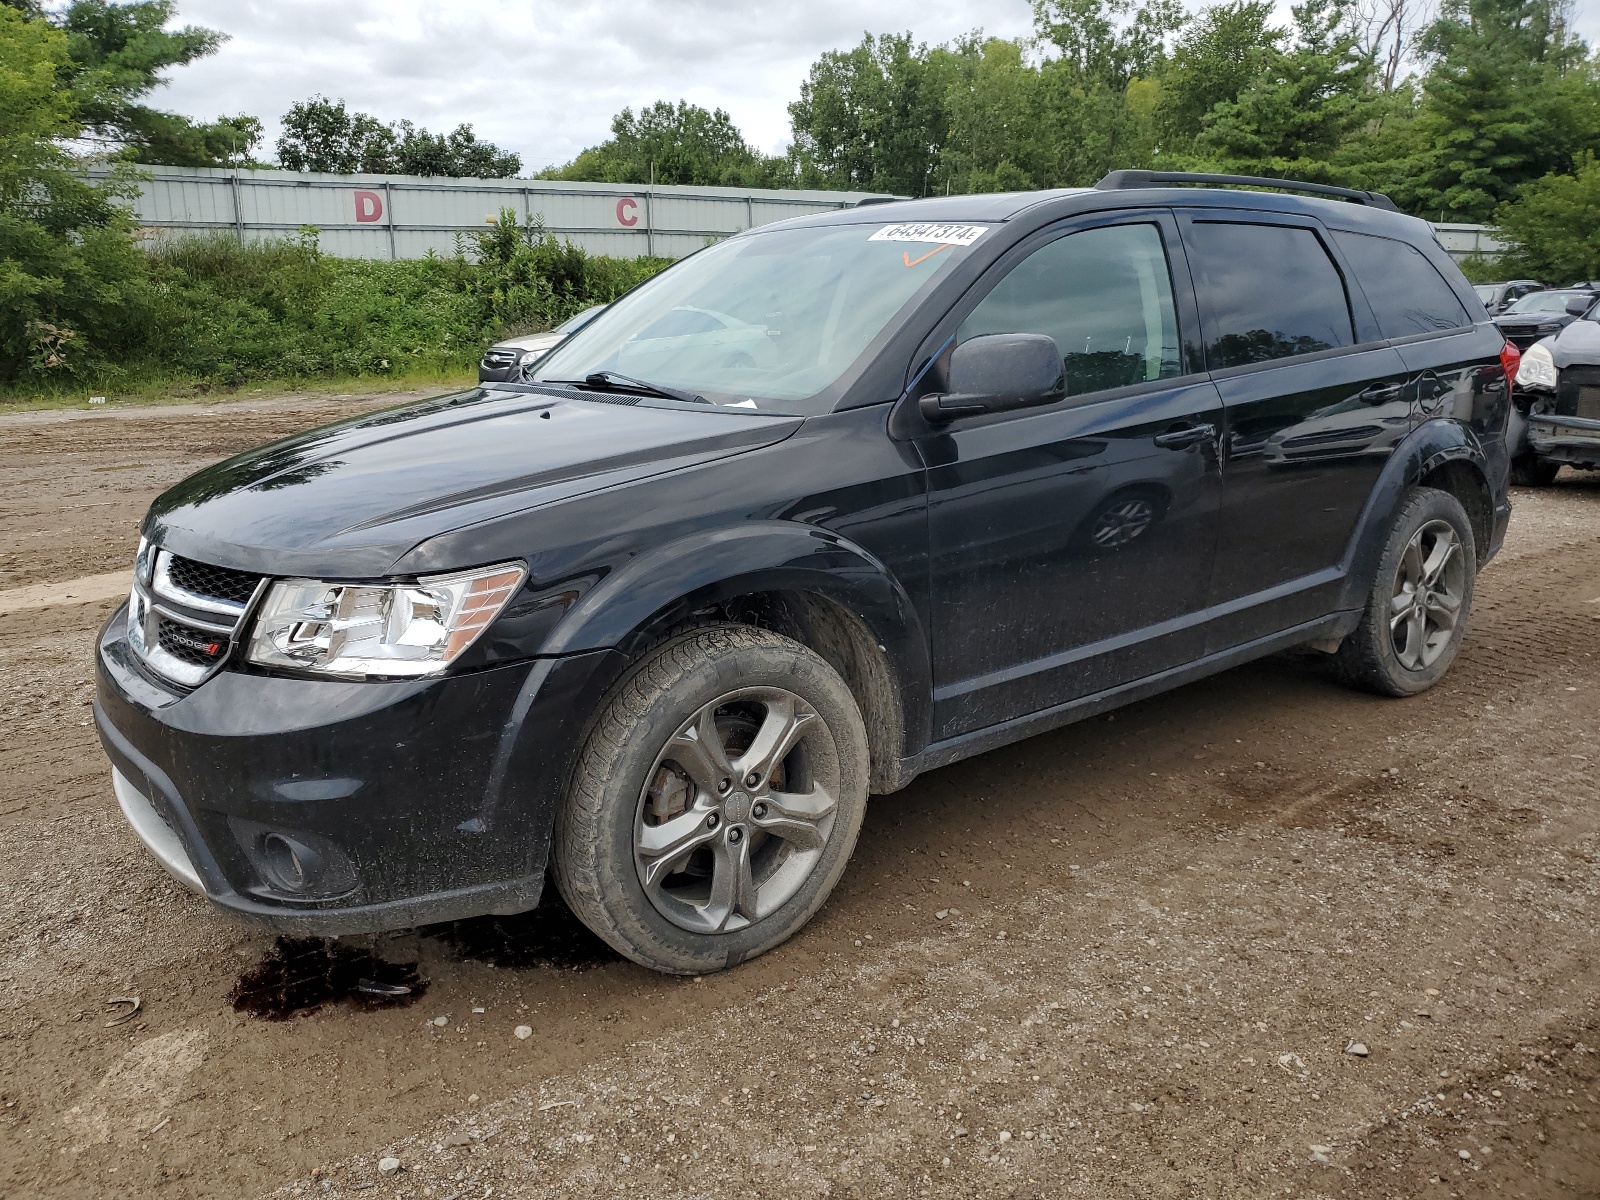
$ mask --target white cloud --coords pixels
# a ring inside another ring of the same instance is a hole
[[[920,41],[941,42],[977,27],[1008,38],[1031,30],[1028,0],[882,0],[869,6],[837,0],[781,5],[702,0],[459,0],[446,4],[421,0],[179,0],[178,20],[222,30],[231,40],[211,58],[178,70],[153,102],[200,119],[243,112],[262,117],[268,126],[267,152],[276,140],[279,117],[296,101],[321,92],[388,121],[408,118],[435,131],[470,122],[479,136],[521,154],[526,170],[561,162],[609,135],[610,118],[624,107],[678,99],[728,110],[749,141],[770,152],[786,144],[790,133],[786,109],[819,53],[856,44],[864,32],[911,31]]]

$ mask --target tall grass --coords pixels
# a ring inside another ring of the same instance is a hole
[[[291,239],[243,244],[228,235],[197,236],[150,244],[139,252],[140,276],[125,287],[117,330],[74,330],[59,361],[18,363],[4,389],[14,397],[137,388],[167,382],[229,387],[264,381],[298,382],[337,378],[411,378],[468,372],[487,345],[502,337],[550,327],[591,304],[607,302],[665,266],[669,260],[594,257],[506,211],[498,225],[458,246],[454,254],[407,261],[345,260],[322,254],[313,230]]]

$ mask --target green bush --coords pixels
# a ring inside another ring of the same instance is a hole
[[[404,261],[345,260],[321,254],[313,229],[294,239],[241,244],[229,234],[186,237],[137,248],[125,229],[108,229],[82,238],[81,254],[114,258],[122,275],[106,319],[67,324],[32,318],[31,334],[3,346],[0,379],[22,392],[70,390],[171,379],[220,385],[355,376],[379,377],[467,371],[488,344],[502,337],[548,328],[592,304],[608,302],[668,264],[666,259],[617,259],[594,256],[506,213],[497,227],[476,236],[450,256]]]

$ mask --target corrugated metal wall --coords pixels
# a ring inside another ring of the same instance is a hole
[[[535,180],[490,180],[142,166],[147,178],[132,206],[139,223],[153,237],[208,231],[231,231],[243,241],[289,237],[308,224],[320,230],[319,246],[328,254],[361,258],[421,258],[429,252],[454,254],[458,234],[478,232],[505,207],[524,218],[541,216],[550,232],[598,255],[680,257],[701,248],[708,240],[794,216],[852,206],[869,193],[590,184]]]
[[[1492,227],[1481,225],[1454,223],[1431,223],[1441,246],[1457,261],[1476,256],[1492,259],[1507,250],[1507,244],[1497,238]]]
[[[524,218],[541,216],[550,232],[592,253],[626,257],[649,254],[676,258],[700,249],[708,240],[794,216],[851,206],[871,193],[616,185],[530,180],[487,180],[144,166],[147,176],[133,207],[139,222],[153,237],[210,230],[233,231],[242,241],[288,237],[309,224],[320,231],[319,245],[326,253],[355,258],[420,258],[429,253],[454,254],[457,235],[479,231],[506,206]],[[1433,226],[1444,248],[1457,260],[1480,254],[1491,258],[1506,248],[1489,226],[1445,223]]]

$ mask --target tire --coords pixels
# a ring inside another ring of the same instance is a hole
[[[852,694],[833,668],[809,648],[775,633],[744,626],[717,626],[687,632],[657,647],[620,683],[592,725],[555,827],[554,862],[557,887],[572,910],[593,932],[635,963],[672,974],[700,974],[731,967],[770,950],[797,932],[823,904],[844,871],[859,834],[868,788],[869,754],[864,723]]]
[[[1392,525],[1359,626],[1340,645],[1334,656],[1335,671],[1350,685],[1390,696],[1411,696],[1429,689],[1443,677],[1456,657],[1465,634],[1477,569],[1476,552],[1470,520],[1460,502],[1446,491],[1418,487],[1408,497]],[[1443,561],[1431,567],[1433,556],[1443,554]]]
[[[1560,463],[1540,459],[1531,452],[1513,458],[1511,465],[1511,481],[1514,485],[1526,487],[1547,487],[1554,483],[1560,469]]]

